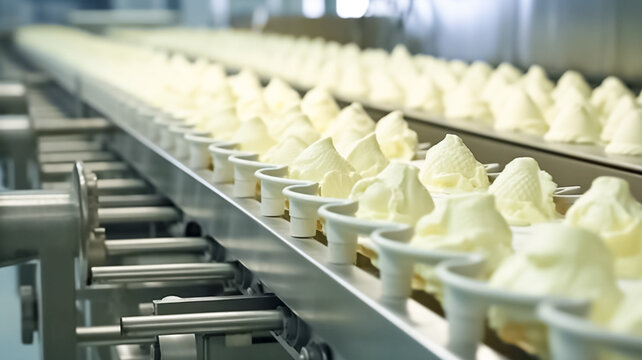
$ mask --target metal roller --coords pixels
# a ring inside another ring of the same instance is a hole
[[[99,151],[103,149],[103,145],[99,142],[95,141],[81,140],[57,141],[42,141],[42,138],[38,146],[39,150],[42,154],[56,152],[70,152]]]
[[[110,121],[103,118],[89,118],[85,119],[45,119],[34,122],[34,129],[37,135],[75,134],[86,134],[90,133],[103,132],[112,128],[113,126]]]
[[[158,206],[169,205],[170,203],[167,198],[159,194],[141,194],[137,195],[107,195],[99,196],[99,206],[102,208],[127,207],[137,207]]]
[[[144,180],[131,178],[122,178],[120,179],[99,179],[97,183],[97,189],[99,195],[104,195],[117,193],[118,194],[133,192],[139,193],[143,191],[148,189],[148,185]]]
[[[104,195],[131,193],[141,193],[148,189],[148,185],[144,180],[132,178],[119,178],[115,179],[106,179],[98,180],[96,185],[98,195]],[[68,182],[46,182],[42,184],[43,189],[58,190],[68,189],[69,185]]]
[[[127,317],[121,318],[121,333],[126,336],[154,336],[176,334],[190,334],[194,333],[217,334],[245,333],[257,331],[279,330],[283,328],[285,317],[281,310],[257,310],[251,311],[217,312],[170,315],[143,316]]]
[[[155,342],[155,338],[150,336],[144,337],[129,337],[121,335],[121,329],[119,325],[113,325],[109,326],[76,327],[77,346],[103,346],[110,345],[133,344],[147,344]]]
[[[136,207],[114,208],[98,208],[98,217],[100,225],[134,223],[157,222],[167,222],[178,221],[181,217],[180,211],[171,206],[152,206],[148,207]]]
[[[145,254],[152,252],[156,253],[163,252],[172,252],[183,253],[187,252],[196,253],[202,253],[210,250],[210,243],[208,239],[197,237],[178,237],[174,238],[149,238],[133,239],[111,240],[104,241],[107,256],[119,256]]]
[[[107,266],[92,267],[90,281],[94,283],[120,283],[139,282],[162,281],[216,280],[225,279],[231,279],[235,277],[236,273],[236,269],[232,264],[226,263],[186,263],[182,264],[165,264],[143,265]]]
[[[75,161],[85,161],[89,162],[96,161],[108,161],[113,160],[116,158],[114,154],[110,152],[106,151],[67,151],[63,152],[48,152],[39,154],[39,159],[41,163],[67,163]]]
[[[126,163],[118,161],[102,161],[100,162],[87,162],[83,164],[85,168],[99,175],[103,173],[116,172],[125,172],[130,169]],[[41,164],[41,172],[43,176],[66,176],[72,171],[74,164],[72,163],[55,163],[51,164]]]

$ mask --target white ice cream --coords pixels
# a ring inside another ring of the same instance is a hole
[[[320,132],[324,132],[332,121],[338,115],[340,110],[336,102],[327,90],[321,87],[317,87],[308,91],[304,96],[301,102],[301,111],[308,116],[317,130]]]
[[[587,299],[592,301],[591,319],[602,323],[610,318],[622,295],[618,288],[612,260],[608,250],[600,238],[588,231],[561,224],[542,224],[537,226],[523,250],[512,255],[501,264],[490,279],[490,286],[516,293],[535,295],[548,295]],[[524,320],[524,315],[517,310],[498,307],[492,309],[489,318],[491,328],[497,329],[500,337],[509,342],[526,344],[538,354],[545,354],[547,346],[546,329],[532,321]]]
[[[504,130],[521,132],[529,134],[542,135],[548,130],[548,126],[538,107],[533,101],[526,91],[521,88],[516,86],[511,89],[508,93],[506,103],[500,111],[497,117],[494,127],[498,130]]]
[[[402,111],[393,111],[379,120],[376,124],[375,131],[377,140],[385,156],[390,159],[411,160],[415,156],[418,144],[418,137],[417,133],[409,128],[408,123],[404,120]]]
[[[306,149],[308,145],[298,137],[293,135],[291,135],[284,138],[268,150],[262,158],[263,162],[271,164],[286,165],[290,165],[298,155]]]
[[[380,173],[389,163],[379,146],[374,133],[372,133],[357,141],[349,152],[346,159],[357,171],[361,177],[373,177]]]
[[[512,253],[511,245],[512,235],[510,228],[502,216],[495,207],[493,195],[477,193],[452,196],[438,204],[434,211],[420,219],[417,224],[414,236],[410,245],[434,250],[484,254],[486,261],[480,277],[487,280],[493,272],[505,258]],[[434,273],[434,267],[421,265],[416,267],[416,271],[424,281],[425,290],[431,293],[441,293],[441,285]]]
[[[465,145],[461,139],[457,135],[448,134],[442,141],[432,147],[427,151],[425,160],[421,167],[420,178],[421,182],[432,192],[449,193],[456,193],[476,191],[483,191],[487,189],[489,185],[489,178],[483,165],[477,161],[472,153]]]
[[[636,200],[630,192],[629,185],[625,180],[614,177],[601,176],[595,179],[592,184],[590,189],[577,200],[568,210],[565,222],[570,225],[585,228],[597,234],[603,239],[615,258],[615,263],[618,276],[626,278],[642,278],[642,204]]]
[[[272,113],[277,114],[291,107],[300,103],[301,99],[297,91],[295,90],[278,77],[273,77],[263,91],[263,97],[266,104]]]
[[[615,131],[610,143],[605,147],[605,152],[611,154],[616,154],[634,156],[642,156],[642,109],[638,109],[627,113]]]
[[[341,155],[346,156],[356,141],[371,133],[375,130],[375,123],[365,111],[360,103],[354,103],[349,106],[341,110],[338,116],[330,125],[323,135],[332,137],[335,146]]]
[[[553,220],[556,216],[555,205],[553,199],[553,194],[557,186],[552,180],[551,175],[540,169],[538,164],[533,158],[521,157],[511,161],[489,187],[488,191],[495,195],[497,208],[507,220],[510,225],[521,226]]]
[[[271,137],[265,124],[259,117],[254,117],[247,120],[243,121],[233,136],[232,140],[239,143],[240,150],[256,153],[261,155],[268,151],[273,146],[276,144],[275,140]]]
[[[615,132],[618,128],[620,124],[629,111],[634,111],[640,108],[640,104],[636,101],[634,97],[630,96],[624,96],[618,100],[612,111],[608,117],[605,124],[601,135],[601,139],[605,141],[609,141],[612,139]]]
[[[360,178],[356,171],[336,150],[333,145],[331,137],[321,139],[309,146],[294,159],[289,168],[289,177],[295,179],[315,181],[319,183],[319,195],[326,197],[347,198],[353,186]]]
[[[349,198],[359,200],[359,208],[356,215],[361,218],[403,223],[413,225],[423,216],[431,212],[435,208],[430,194],[420,182],[418,176],[418,169],[412,165],[393,161],[381,172],[375,177],[365,178],[356,183]]]
[[[578,143],[595,144],[600,140],[601,126],[599,120],[590,114],[586,107],[580,104],[571,104],[563,106],[551,124],[550,128],[543,138],[548,142]]]

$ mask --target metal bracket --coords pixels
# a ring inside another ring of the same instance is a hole
[[[34,333],[38,328],[37,298],[35,288],[31,285],[23,285],[19,287],[19,291],[21,307],[21,335],[23,344],[33,344]]]
[[[79,257],[81,266],[80,270],[81,272],[80,276],[83,284],[88,284],[91,267],[97,265],[104,265],[106,256],[104,246],[105,235],[104,228],[99,228],[98,217],[98,180],[96,174],[84,167],[82,162],[75,162],[72,178],[72,185],[78,196],[80,214],[81,234],[78,246]]]
[[[153,301],[155,315],[183,314],[207,312],[244,311],[261,310],[268,310],[275,309],[283,305],[281,301],[273,294],[266,294],[268,295],[250,296],[240,295],[188,298],[168,297],[164,299]]]
[[[197,360],[198,356],[196,335],[192,334],[177,334],[175,335],[166,335],[158,336],[158,346],[160,354],[160,359],[165,360]]]

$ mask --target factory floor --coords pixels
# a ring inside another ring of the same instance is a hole
[[[39,359],[39,354],[37,333],[34,338],[34,344],[30,345],[25,345],[21,343],[20,304],[17,289],[17,266],[0,267],[0,358],[5,359],[19,359],[24,360]]]

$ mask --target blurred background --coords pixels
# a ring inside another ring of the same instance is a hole
[[[641,29],[642,1],[634,0],[186,0],[0,0],[0,31],[8,31],[19,25],[35,23],[54,23],[73,24],[96,30],[105,25],[131,25],[154,26],[182,25],[200,27],[236,27],[301,35],[320,36],[343,43],[354,42],[363,47],[379,47],[390,49],[397,43],[405,43],[412,52],[428,53],[450,59],[457,58],[468,61],[484,60],[495,65],[505,60],[525,69],[534,62],[543,66],[554,76],[568,69],[576,69],[597,80],[608,74],[617,75],[632,83],[642,82],[642,66],[639,60],[642,54]]]

